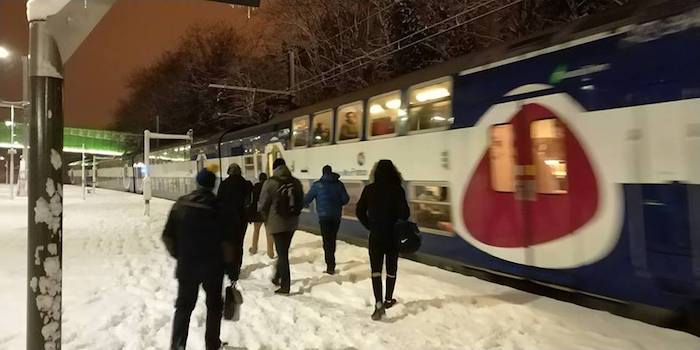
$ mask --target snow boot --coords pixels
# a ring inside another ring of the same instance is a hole
[[[397,302],[396,299],[387,299],[389,300],[385,300],[383,305],[385,309],[389,309],[394,306]]]
[[[277,294],[282,295],[289,295],[290,293],[290,288],[286,288],[282,287],[278,289],[273,293]]]
[[[375,309],[372,315],[371,316],[372,320],[378,321],[379,320],[385,315],[385,309],[382,303],[383,302],[377,302],[375,306]]]

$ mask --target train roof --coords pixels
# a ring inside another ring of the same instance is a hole
[[[402,89],[406,87],[482,66],[522,55],[531,52],[562,44],[596,34],[615,30],[630,25],[645,23],[681,13],[700,6],[696,0],[640,0],[600,14],[584,17],[571,23],[522,38],[505,44],[492,47],[482,51],[465,55],[419,70],[352,92],[277,115],[265,123],[231,132],[220,132],[196,143],[215,144],[220,140],[228,141],[279,130],[296,117],[312,114],[388,92]]]

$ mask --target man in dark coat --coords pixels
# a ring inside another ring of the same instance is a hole
[[[217,196],[219,202],[225,233],[229,238],[232,243],[233,272],[232,279],[235,283],[239,278],[240,272],[242,264],[244,239],[248,223],[247,212],[248,210],[247,206],[251,204],[253,186],[251,182],[242,177],[241,168],[234,163],[229,166],[228,171],[229,177],[220,184]]]
[[[344,184],[340,181],[338,176],[332,172],[331,166],[327,165],[322,168],[322,175],[321,179],[313,183],[312,187],[306,195],[304,201],[304,206],[309,206],[312,201],[316,200],[316,209],[319,219],[319,223],[323,239],[323,244],[327,268],[325,272],[332,275],[335,273],[335,255],[337,235],[341,221],[342,211],[342,207],[350,201]]]
[[[171,350],[182,350],[186,347],[190,317],[197,300],[199,286],[202,285],[205,292],[207,309],[205,341],[207,350],[220,349],[220,329],[223,306],[222,295],[222,285],[226,264],[224,254],[226,242],[219,220],[219,213],[216,198],[212,191],[216,181],[215,169],[205,169],[197,174],[198,189],[187,195],[180,197],[172,208],[162,236],[163,241],[170,255],[177,259],[176,276],[178,283],[178,294],[175,307],[171,343]]]

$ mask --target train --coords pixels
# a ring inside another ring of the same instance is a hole
[[[423,243],[418,254],[451,263],[610,300],[681,311],[697,307],[700,294],[700,7],[696,1],[666,1],[627,6],[598,16],[587,17],[560,28],[411,73],[377,85],[273,117],[269,122],[234,132],[217,134],[200,140],[161,148],[151,153],[149,170],[143,163],[143,155],[132,155],[97,163],[97,187],[141,193],[145,173],[150,172],[153,196],[174,199],[194,189],[194,174],[209,163],[217,163],[224,169],[233,162],[241,166],[244,176],[254,182],[260,172],[271,173],[271,163],[282,157],[306,189],[321,176],[321,168],[328,163],[341,177],[352,200],[344,207],[340,237],[364,239],[368,234],[355,217],[355,204],[369,179],[372,167],[379,159],[392,159],[402,174],[413,219],[422,231]],[[314,207],[303,211],[300,229],[318,231]],[[77,168],[70,170],[73,179],[80,176]]]

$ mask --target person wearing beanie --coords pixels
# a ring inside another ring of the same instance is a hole
[[[220,184],[217,195],[225,235],[232,243],[231,249],[232,265],[232,271],[231,280],[234,284],[238,281],[242,264],[244,239],[248,224],[247,211],[252,202],[252,194],[253,186],[251,182],[243,178],[241,169],[239,165],[232,163],[228,168],[228,177]]]
[[[175,275],[178,282],[178,291],[175,307],[171,341],[171,349],[185,349],[186,345],[191,314],[196,304],[199,287],[202,286],[206,294],[207,315],[206,321],[205,345],[207,350],[219,349],[221,346],[220,331],[223,308],[222,291],[223,277],[228,265],[225,256],[225,250],[231,243],[227,242],[219,222],[219,210],[216,197],[212,191],[216,184],[218,166],[211,166],[201,170],[196,177],[198,188],[192,192],[179,198],[172,207],[162,235],[162,239],[169,254],[177,260]]]
[[[331,275],[335,274],[335,257],[337,234],[340,226],[343,206],[349,202],[349,196],[344,185],[339,179],[339,175],[332,172],[331,165],[327,165],[322,168],[322,177],[312,185],[304,200],[304,204],[307,208],[315,199],[316,203],[316,212],[319,218],[319,224],[323,240],[323,244],[325,255],[326,269],[326,273]]]
[[[266,231],[273,236],[278,256],[273,284],[281,286],[274,293],[286,295],[290,293],[291,280],[289,262],[289,250],[294,232],[298,228],[299,218],[303,204],[303,189],[300,181],[292,175],[284,160],[280,158],[273,161],[273,176],[263,184],[258,204],[258,210],[265,220]]]

